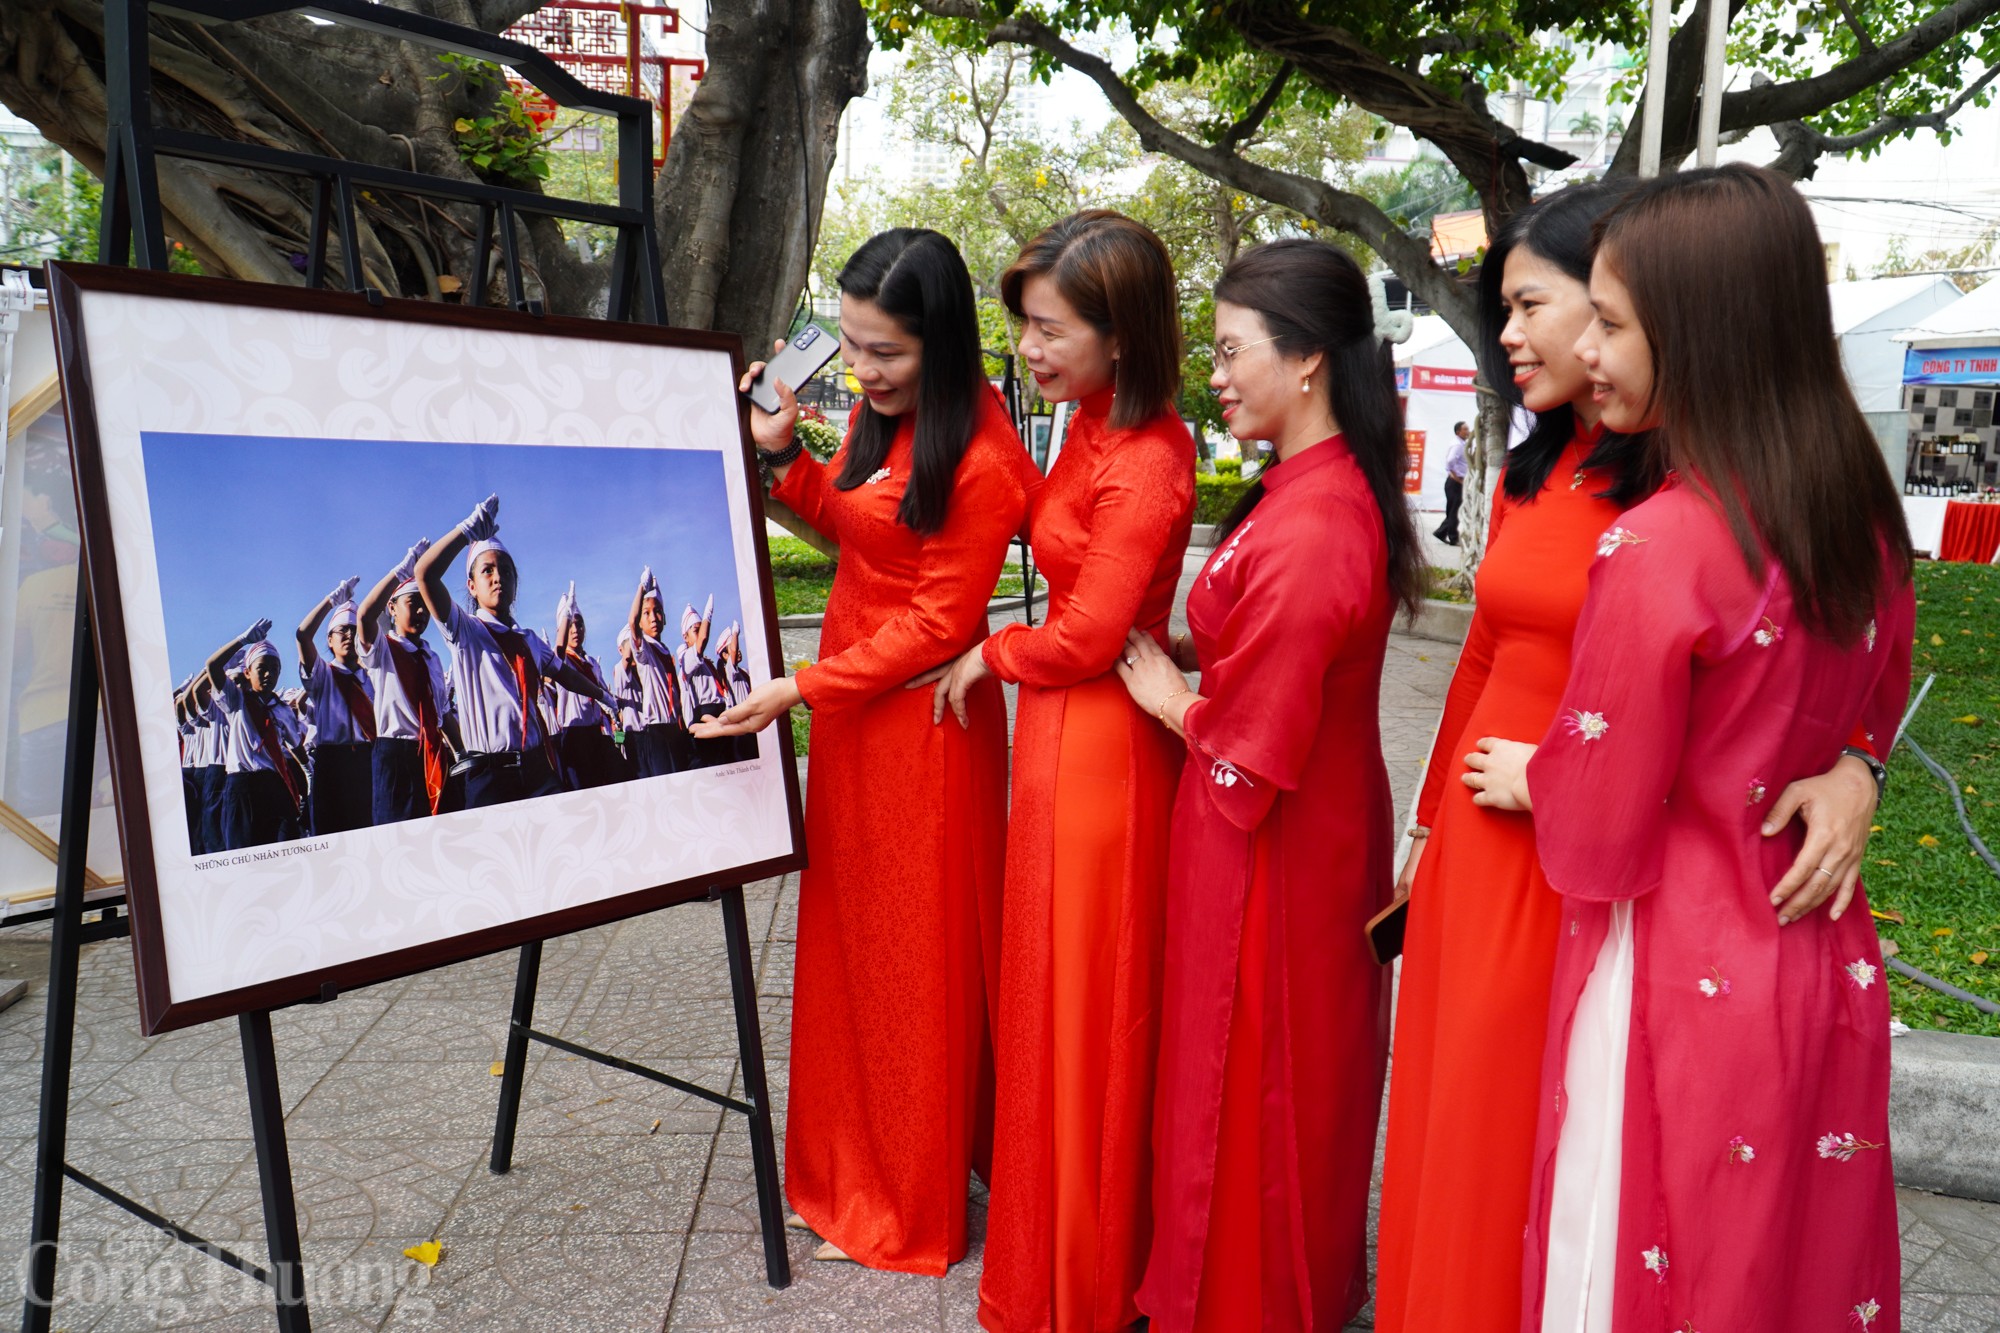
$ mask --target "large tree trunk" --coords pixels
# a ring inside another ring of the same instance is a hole
[[[677,128],[658,186],[658,217],[670,313],[674,323],[731,330],[743,336],[750,359],[760,359],[776,338],[786,335],[805,283],[816,241],[843,108],[866,88],[866,62],[870,47],[865,18],[857,0],[747,0],[711,9],[706,39],[707,70]],[[766,512],[775,522],[831,556],[838,548],[779,502],[767,499]]]
[[[678,126],[658,187],[658,216],[669,300],[675,322],[738,331],[755,357],[786,331],[804,285],[817,236],[842,110],[865,89],[869,42],[865,17],[857,0],[739,0],[711,8],[706,40],[708,67]]]
[[[659,184],[662,254],[674,323],[739,331],[754,349],[781,326],[802,288],[841,111],[862,87],[868,40],[859,0],[764,0],[754,5],[717,7],[707,52],[708,68]],[[321,154],[470,181],[479,177],[460,157],[453,122],[490,106],[423,47],[351,28],[313,25],[295,14],[215,26],[155,15],[151,28],[155,123],[305,153]],[[0,0],[0,99],[96,174],[104,170],[106,105],[102,0]],[[216,275],[297,284],[312,212],[309,185],[293,178],[162,157],[158,164],[166,229]],[[436,298],[475,274],[474,213],[369,191],[361,202],[357,248],[366,283],[396,295]],[[519,236],[528,293],[557,312],[593,315],[605,310],[609,263],[581,260],[552,220],[535,220]],[[540,6],[538,0],[384,0],[394,6],[495,33]],[[701,219],[725,219],[719,242],[703,233]],[[487,298],[506,299],[496,259]],[[336,283],[343,269],[337,234],[328,261]]]

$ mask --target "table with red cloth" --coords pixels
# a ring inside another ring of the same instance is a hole
[[[1942,561],[1992,563],[2000,552],[2000,503],[1953,502],[1948,505],[1938,551],[1938,559]]]

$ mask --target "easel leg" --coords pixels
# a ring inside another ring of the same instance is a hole
[[[86,567],[79,561],[67,739],[59,837],[56,906],[52,927],[30,1249],[26,1275],[22,1333],[47,1333],[51,1323],[64,1178],[84,888],[98,696],[98,670],[91,635]]]
[[[784,1225],[784,1203],[780,1185],[758,1007],[756,984],[742,888],[737,886],[719,892],[724,923],[745,1095],[752,1109],[748,1122],[769,1286],[780,1289],[790,1286],[791,1277]]]
[[[521,1096],[523,1088],[528,1040],[525,1032],[532,1027],[542,948],[538,941],[523,946],[520,953],[513,1006],[503,1064],[502,1082],[489,1168],[492,1173],[503,1174],[510,1170]]]
[[[305,1289],[296,1207],[270,1021],[269,1011],[259,1010],[238,1016],[249,1094],[250,1116],[260,1183],[279,1333],[310,1333],[310,1320]]]

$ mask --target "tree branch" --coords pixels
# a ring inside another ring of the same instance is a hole
[[[1769,82],[1723,96],[1722,129],[1748,129],[1803,119],[1833,107],[1925,57],[1955,37],[1969,32],[2000,13],[2000,0],[1953,0],[1892,40],[1856,56],[1819,75],[1784,83]]]
[[[1217,148],[1231,150],[1240,146],[1252,136],[1268,117],[1276,105],[1295,68],[1290,62],[1285,62],[1259,99],[1242,118],[1227,128],[1217,141]]]
[[[1210,178],[1361,238],[1469,343],[1476,335],[1476,305],[1473,295],[1434,263],[1427,243],[1404,232],[1384,211],[1363,196],[1334,188],[1322,180],[1272,168],[1239,156],[1227,147],[1201,144],[1172,130],[1153,116],[1107,62],[1072,45],[1037,19],[1019,18],[991,27],[986,36],[988,43],[1013,42],[1032,47],[1091,79],[1148,150],[1172,156]],[[930,12],[939,13],[962,0],[918,0]]]
[[[496,34],[543,7],[547,0],[477,0],[473,7],[474,25],[484,31]]]
[[[1872,39],[1860,23],[1848,0],[1833,0],[1847,26],[1856,38],[1858,48],[1865,54],[1873,54],[1877,49]]]
[[[2000,64],[1989,69],[1942,109],[1926,113],[1901,114],[1884,117],[1865,129],[1846,135],[1827,135],[1796,119],[1771,126],[1780,143],[1779,156],[1767,165],[1795,179],[1809,179],[1814,174],[1818,158],[1827,153],[1846,154],[1916,128],[1945,130],[1951,117],[2000,77]],[[1765,76],[1753,75],[1753,81]]]

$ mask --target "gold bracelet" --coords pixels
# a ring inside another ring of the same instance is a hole
[[[1195,693],[1191,689],[1185,687],[1171,693],[1163,699],[1156,711],[1156,718],[1162,725],[1166,725],[1165,712],[1168,704],[1181,695]]]

